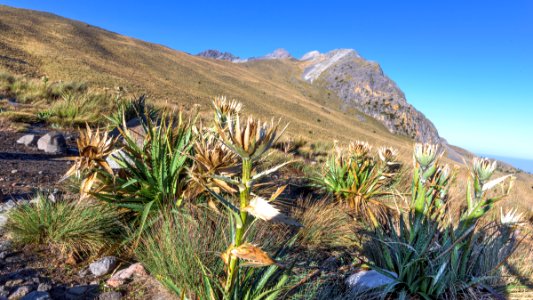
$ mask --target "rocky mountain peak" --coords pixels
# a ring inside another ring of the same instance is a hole
[[[288,59],[293,58],[291,54],[285,49],[281,48],[279,48],[270,53],[265,55],[266,56],[261,57],[261,59]]]
[[[335,93],[344,103],[344,107],[353,107],[376,119],[386,126],[391,132],[408,136],[418,141],[438,143],[440,138],[434,125],[420,112],[407,102],[404,94],[392,80],[386,76],[378,63],[365,60],[354,49],[336,49],[324,54],[312,51],[303,56],[301,60],[307,63],[302,75],[303,79],[314,84],[318,84]]]
[[[315,50],[308,52],[303,55],[300,59],[300,61],[308,61],[316,59],[320,57],[321,55],[321,53],[319,51]]]
[[[197,54],[197,56],[199,56],[213,59],[229,61],[236,61],[240,59],[240,58],[228,52],[222,52],[218,50],[212,49],[208,49]]]

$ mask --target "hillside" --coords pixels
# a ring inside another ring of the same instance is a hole
[[[388,145],[399,148],[401,157],[410,161],[413,139],[436,141],[440,139],[434,125],[407,102],[401,90],[386,76],[378,65],[362,59],[352,50],[344,51],[345,55],[326,67],[319,65],[337,52],[322,54],[316,52],[310,53],[302,60],[291,59],[284,53],[274,59],[256,59],[241,63],[196,56],[114,33],[91,25],[46,13],[0,6],[0,70],[35,78],[45,75],[52,81],[80,81],[102,89],[120,86],[133,93],[148,93],[150,101],[160,106],[173,107],[182,107],[189,110],[197,103],[206,111],[213,96],[223,95],[240,100],[248,110],[264,119],[279,117],[290,124],[287,135],[312,140],[333,141],[366,140],[375,146]],[[531,197],[532,177],[523,173],[518,184],[520,195],[517,200]],[[449,146],[449,151],[454,151],[454,161],[461,161],[462,155]],[[359,68],[357,72],[351,72],[355,68]]]
[[[268,118],[275,116],[291,123],[290,130],[293,134],[315,139],[365,139],[381,144],[386,142],[399,146],[405,144],[406,138],[388,134],[386,128],[370,118],[364,117],[353,109],[340,110],[341,100],[321,87],[299,79],[305,65],[293,60],[259,60],[238,64],[194,56],[159,45],[152,44],[106,31],[87,24],[66,19],[51,14],[4,7],[0,7],[0,38],[0,66],[11,72],[37,77],[45,75],[52,81],[83,81],[95,86],[108,87],[123,86],[128,90],[148,93],[153,101],[170,105],[190,107],[194,104],[200,104],[205,108],[213,96],[222,94],[239,99],[247,106],[252,107],[255,114]]]

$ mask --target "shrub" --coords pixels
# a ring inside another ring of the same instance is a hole
[[[496,165],[485,159],[475,159],[467,189],[466,205],[460,212],[460,221],[453,221],[449,209],[448,192],[453,176],[449,166],[442,166],[439,162],[440,153],[437,146],[416,144],[415,149],[415,167],[412,188],[412,198],[409,212],[398,219],[391,218],[387,220],[388,227],[378,227],[364,250],[370,259],[372,267],[390,277],[395,281],[384,288],[385,293],[393,293],[398,296],[407,295],[429,299],[450,299],[475,297],[482,291],[493,291],[489,289],[484,289],[482,284],[497,276],[501,265],[513,252],[517,245],[516,232],[510,229],[511,222],[498,223],[483,220],[495,203],[508,194],[511,184],[499,195],[493,195],[488,191],[497,186],[502,185],[508,176],[489,181]]]
[[[52,202],[45,196],[39,195],[36,203],[20,205],[10,212],[6,228],[16,243],[24,245],[28,244],[45,245],[64,256],[84,257],[97,254],[101,251],[120,242],[125,232],[125,228],[121,222],[121,213],[111,206],[92,202],[84,202],[80,203],[63,200]]]
[[[381,148],[378,153],[379,159],[374,158],[370,153],[370,146],[365,142],[358,141],[349,145],[347,153],[344,149],[336,146],[335,153],[328,158],[324,168],[323,175],[316,180],[325,190],[334,195],[338,202],[347,204],[354,212],[356,216],[361,218],[364,222],[373,226],[378,226],[381,221],[385,219],[388,212],[388,207],[383,200],[386,196],[394,195],[391,187],[397,181],[400,164],[395,161],[397,151],[390,148]]]

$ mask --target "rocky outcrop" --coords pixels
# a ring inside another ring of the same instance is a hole
[[[336,93],[339,98],[343,100],[345,107],[353,107],[374,118],[382,123],[393,133],[405,135],[418,141],[438,143],[440,139],[436,128],[424,115],[407,102],[404,94],[394,82],[384,74],[379,64],[364,59],[355,51],[351,49],[337,49],[322,55],[316,51],[309,52],[302,57],[306,67],[302,75],[303,79],[314,84],[321,84],[327,89]]]

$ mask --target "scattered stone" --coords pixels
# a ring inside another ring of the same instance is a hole
[[[122,294],[119,292],[113,291],[109,291],[111,292],[106,292],[99,295],[98,299],[101,300],[119,300],[122,298]]]
[[[349,290],[350,290],[354,293],[358,293],[363,292],[367,290],[379,287],[394,282],[394,279],[388,276],[382,274],[374,270],[370,270],[368,271],[363,271],[353,274],[347,278],[345,282]],[[394,272],[389,272],[393,277],[398,277]]]
[[[48,283],[40,283],[38,286],[37,291],[42,292],[47,292],[52,289],[52,285]]]
[[[39,171],[38,174],[41,175],[43,174],[43,171]]]
[[[126,280],[130,279],[133,275],[139,276],[143,276],[147,275],[147,274],[143,266],[139,263],[136,263],[131,265],[127,268],[121,270],[117,272],[109,279],[108,279],[106,283],[111,287],[115,288],[123,284]]]
[[[16,289],[15,290],[14,292],[10,294],[8,298],[9,300],[14,299],[19,299],[25,296],[31,292],[32,291],[32,287],[30,286],[24,285],[26,286],[21,286]]]
[[[19,170],[13,169],[11,172],[11,174],[16,174],[18,171]]]
[[[106,256],[94,262],[89,265],[89,268],[91,272],[94,276],[102,276],[111,273],[116,266],[117,264],[117,258],[113,256]]]
[[[53,131],[48,133],[39,139],[37,142],[38,149],[46,152],[52,154],[59,154],[67,152],[67,147],[66,142],[64,137],[61,133]]]
[[[52,299],[47,291],[34,291],[24,296],[21,300],[47,300]]]
[[[37,141],[38,139],[36,135],[32,134],[27,134],[18,139],[17,142],[18,144],[22,144],[26,146],[30,146],[33,147],[37,145]]]

